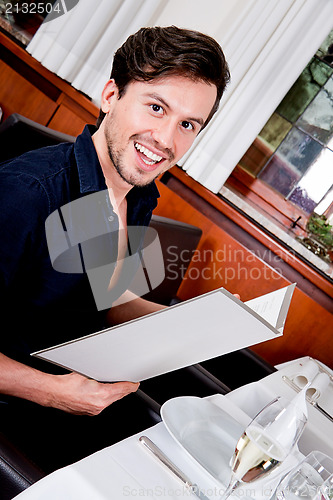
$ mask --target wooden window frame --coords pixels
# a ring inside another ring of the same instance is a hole
[[[298,236],[306,236],[306,224],[310,215],[296,205],[289,201],[263,181],[253,175],[238,163],[231,175],[230,175],[225,184],[228,188],[241,194],[249,201],[254,203],[260,211],[270,216],[282,224],[287,230],[294,229],[294,233]]]

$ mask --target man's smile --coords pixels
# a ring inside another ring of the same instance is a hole
[[[146,164],[151,166],[154,165],[164,159],[163,157],[155,153],[146,147],[141,144],[137,142],[134,145],[137,150],[141,153],[141,158]]]
[[[166,163],[170,164],[174,158],[175,155],[170,150],[166,149],[162,149],[150,143],[146,139],[139,142],[137,139],[141,140],[139,137],[135,138],[133,137],[134,141],[134,145],[135,151],[137,155],[139,165],[141,169],[147,172],[151,172],[161,167],[161,165]]]

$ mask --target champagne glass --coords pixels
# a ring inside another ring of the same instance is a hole
[[[317,498],[316,496],[316,500],[332,500],[333,498],[333,473],[332,473],[319,488],[319,493]]]
[[[281,480],[276,490],[275,499],[280,500],[296,500],[300,498],[304,500],[322,500],[320,499],[330,500],[329,491],[332,495],[332,483],[329,488],[329,478],[332,477],[333,467],[333,459],[320,451],[314,451],[310,453]],[[325,486],[326,479],[328,481]]]
[[[234,490],[242,484],[251,482],[271,472],[289,455],[299,438],[307,421],[307,414],[305,398],[305,391],[301,391],[291,402],[281,396],[277,397],[264,407],[254,418],[247,427],[237,443],[231,462],[232,475],[229,484],[220,500],[224,500],[230,497]]]

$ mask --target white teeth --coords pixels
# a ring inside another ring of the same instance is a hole
[[[135,145],[136,149],[152,160],[151,162],[147,161],[144,160],[146,164],[151,165],[156,162],[158,162],[162,160],[162,157],[154,153],[145,147],[138,143],[135,143]]]
[[[153,161],[150,161],[143,158],[142,157],[143,162],[148,165],[153,165],[157,162]]]

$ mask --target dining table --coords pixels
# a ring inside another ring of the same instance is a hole
[[[253,500],[274,498],[274,492],[278,483],[285,474],[312,450],[319,450],[333,457],[333,375],[331,369],[308,356],[279,365],[276,371],[260,380],[243,386],[225,395],[215,394],[202,398],[187,395],[169,400],[161,408],[162,421],[128,438],[48,475],[32,485],[14,498],[18,500],[96,500],[134,498],[162,499],[199,498],[203,500],[221,499],[231,474],[230,462],[236,443],[243,430],[260,409],[277,396],[284,396],[291,401],[302,387],[296,384],[308,375],[310,364],[318,366],[318,373],[311,372],[315,381],[322,372],[326,375],[325,383],[316,391],[309,392],[307,400],[308,422],[298,444],[290,455],[270,474],[250,483],[244,483],[234,492],[231,498],[243,498]],[[162,456],[158,457],[146,446],[147,442],[155,445]]]

